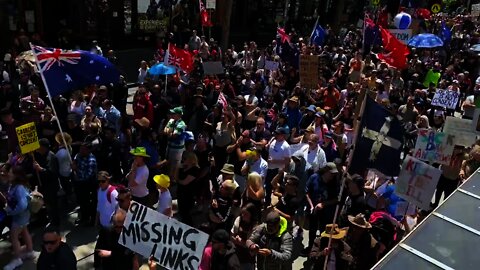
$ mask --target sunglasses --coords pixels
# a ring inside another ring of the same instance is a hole
[[[56,244],[57,241],[53,240],[54,241],[48,241],[44,240],[43,243],[45,245],[52,245]]]

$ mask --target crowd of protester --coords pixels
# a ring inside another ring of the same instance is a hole
[[[363,48],[361,30],[345,27],[338,33],[328,28],[324,46],[314,46],[299,34],[292,35],[292,43],[301,53],[322,57],[317,89],[307,89],[301,85],[296,64],[281,58],[281,41],[275,40],[265,48],[259,48],[254,41],[222,50],[215,41],[193,33],[187,44],[176,44],[195,53],[194,70],[187,76],[169,75],[167,87],[163,76],[150,75],[149,65],[162,60],[166,48],[159,48],[154,60],[141,61],[137,80],[139,84],[132,103],[133,115],[126,115],[128,89],[123,76],[118,84],[93,86],[53,98],[54,113],[40,78],[28,61],[16,63],[10,54],[4,58],[0,96],[2,136],[0,197],[2,229],[8,225],[13,252],[12,260],[4,269],[14,269],[34,256],[28,225],[33,216],[29,209],[29,191],[37,186],[45,201],[44,215],[50,224],[43,236],[43,246],[37,269],[76,269],[76,260],[71,248],[61,240],[58,228],[63,225],[63,209],[79,206],[77,224],[81,226],[98,226],[99,234],[95,250],[95,267],[99,269],[138,269],[142,258],[117,242],[131,200],[156,209],[161,213],[209,233],[211,238],[205,250],[200,269],[290,269],[298,255],[308,257],[315,269],[323,269],[326,257],[328,269],[368,269],[392,248],[424,215],[419,209],[413,213],[399,215],[395,211],[396,202],[401,201],[394,193],[395,178],[385,176],[375,170],[365,175],[345,175],[348,157],[354,143],[355,112],[361,93],[365,93],[397,115],[404,125],[406,142],[414,142],[419,128],[441,130],[449,114],[472,120],[476,97],[480,96],[479,56],[468,51],[469,46],[479,42],[479,21],[467,15],[458,15],[448,22],[455,30],[452,42],[441,49],[411,49],[407,70],[396,70],[375,58],[379,48]],[[451,165],[438,166],[442,171],[433,208],[480,166],[480,144],[472,140],[472,147],[456,147]],[[21,154],[14,128],[29,122],[35,122],[41,147],[32,154]],[[459,91],[462,97],[456,112],[429,105],[437,88]],[[222,61],[225,74],[205,75],[201,62]],[[278,70],[265,70],[265,60],[279,62]],[[303,227],[308,229],[308,245],[302,248]],[[332,224],[337,204],[341,208],[336,224]],[[346,186],[339,202],[338,194],[343,180]],[[425,25],[432,30],[437,20],[433,19]],[[405,154],[409,153],[414,145],[406,143]],[[63,135],[56,124],[57,120],[61,123]],[[329,236],[334,240],[328,245]]]

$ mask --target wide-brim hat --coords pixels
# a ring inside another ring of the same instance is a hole
[[[349,228],[344,228],[340,229],[337,224],[327,224],[326,227],[325,231],[321,233],[321,237],[327,238],[338,239],[343,239],[347,235],[348,229]]]
[[[64,142],[62,137],[62,133],[57,133],[55,136],[55,141],[60,145],[64,145]],[[72,143],[72,138],[68,133],[64,132],[63,131],[63,135],[65,139],[65,141],[67,145],[71,145]]]
[[[315,113],[317,109],[315,105],[311,105],[307,107],[307,111],[310,111]]]
[[[297,103],[299,103],[299,100],[297,96],[293,96],[287,100]]]
[[[172,114],[176,114],[183,115],[183,109],[180,105],[179,107],[176,107],[170,110],[171,115]]]
[[[137,147],[133,149],[130,151],[130,155],[131,154],[135,156],[148,157],[148,158],[150,157],[147,153],[145,147]]]
[[[372,225],[366,220],[364,215],[360,213],[361,214],[359,214],[355,216],[349,215],[348,217],[348,221],[349,219],[350,223],[356,226],[361,228],[368,229],[372,228]]]
[[[159,175],[155,175],[153,178],[153,179],[157,185],[158,184],[160,187],[165,188],[169,188],[170,184],[170,180],[169,176],[165,175],[166,174],[163,174]]]
[[[234,175],[235,174],[234,171],[234,165],[230,164],[226,163],[228,164],[224,164],[224,165],[220,172],[226,174]]]

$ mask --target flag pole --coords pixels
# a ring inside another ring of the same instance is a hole
[[[337,197],[337,203],[334,216],[333,222],[333,228],[335,227],[337,220],[338,214],[340,210],[340,203],[345,186],[349,167],[353,158],[353,152],[355,149],[356,143],[353,146],[353,150],[349,154],[347,162],[347,166],[343,172],[341,185],[339,193]],[[354,125],[356,125],[354,129],[355,141],[358,139],[359,127],[360,125],[356,123],[360,118],[363,114],[365,107],[367,95],[368,95],[365,90],[364,98],[363,96],[360,112],[356,115]],[[329,232],[329,238],[328,242],[327,249],[330,249],[332,241],[333,229]],[[323,269],[326,270],[327,268],[329,258],[330,254],[326,254],[325,257],[324,265]]]
[[[62,138],[63,144],[64,142],[65,147],[67,147],[67,143],[64,134],[63,130],[59,121],[58,115],[56,112],[55,106],[54,106],[50,92],[40,65],[38,59],[37,54],[36,54],[32,43],[29,44],[35,58],[35,60],[38,70],[40,74],[47,93],[47,96],[52,107],[52,110],[55,116],[56,121]],[[73,160],[70,151],[67,151],[68,156],[71,163]]]
[[[310,37],[309,44],[312,45],[312,40],[313,34],[314,34],[318,24],[319,18],[319,16],[317,16],[316,22],[313,29],[311,34]]]

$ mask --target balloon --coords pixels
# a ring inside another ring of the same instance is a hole
[[[410,14],[403,12],[401,12],[395,16],[394,21],[394,25],[399,29],[408,29],[412,21],[411,16]]]

